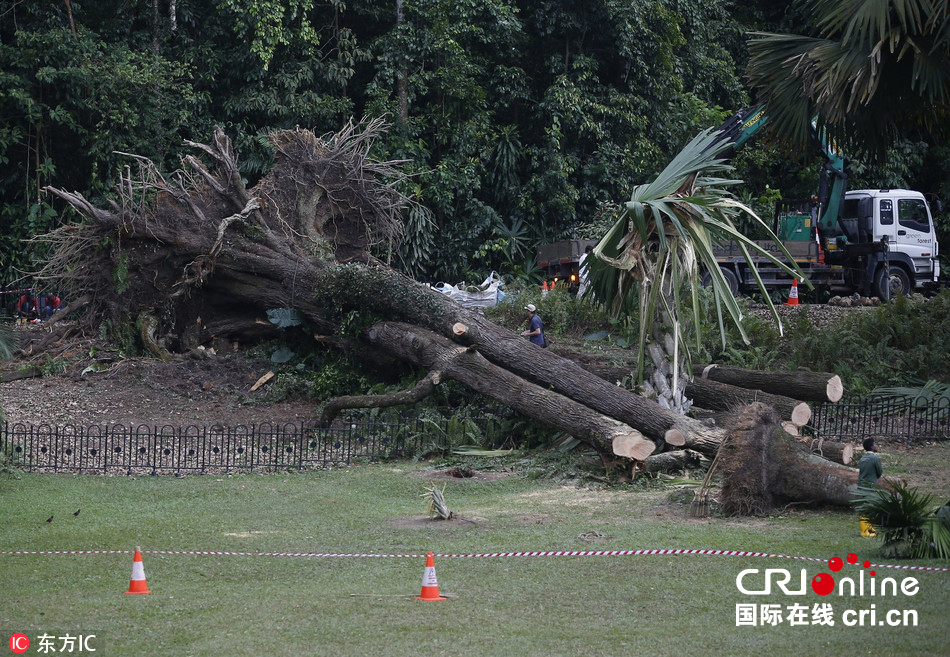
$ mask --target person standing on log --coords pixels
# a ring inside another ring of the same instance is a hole
[[[524,308],[529,318],[529,329],[521,333],[521,336],[528,337],[531,342],[542,347],[546,346],[546,342],[543,331],[543,325],[540,317],[534,304],[528,304]]]
[[[873,438],[866,438],[863,442],[865,453],[858,463],[859,473],[858,488],[867,491],[877,487],[879,478],[883,475],[882,463],[877,453],[877,448]],[[867,517],[860,517],[860,536],[865,537],[876,537],[876,532]]]

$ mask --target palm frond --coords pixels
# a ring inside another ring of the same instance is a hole
[[[872,0],[832,2],[813,1],[809,3],[820,36],[752,33],[749,40],[750,58],[747,69],[748,78],[766,104],[772,134],[804,150],[812,134],[807,122],[817,114],[824,129],[851,153],[861,150],[879,152],[902,131],[920,128],[943,132],[950,130],[947,113],[950,96],[950,9],[946,0]]]
[[[950,510],[945,517],[941,515],[946,506],[936,509],[934,497],[909,486],[902,482],[895,482],[890,490],[879,487],[861,490],[857,507],[862,516],[869,519],[883,539],[882,554],[893,557],[924,557],[937,556],[944,559],[950,556]]]
[[[732,143],[713,129],[698,134],[652,182],[636,186],[618,218],[594,248],[589,267],[589,280],[594,293],[617,317],[634,312],[633,301],[639,314],[640,372],[639,381],[643,381],[643,356],[645,343],[652,338],[657,321],[671,333],[677,361],[681,355],[687,364],[690,359],[690,350],[684,338],[684,308],[692,307],[692,332],[699,345],[701,337],[698,321],[700,270],[709,272],[722,342],[727,341],[723,315],[728,315],[746,339],[742,323],[742,313],[718,265],[715,254],[716,244],[726,240],[735,241],[748,261],[753,254],[766,258],[792,276],[805,278],[789,253],[779,245],[786,262],[766,251],[759,243],[741,234],[733,220],[740,213],[749,214],[777,242],[769,227],[748,207],[737,201],[727,188],[742,181],[720,176],[732,170],[719,156]],[[756,276],[759,287],[768,299],[763,282]],[[781,326],[777,312],[769,303],[775,320]],[[684,292],[689,289],[689,303]]]

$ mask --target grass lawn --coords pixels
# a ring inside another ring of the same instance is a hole
[[[787,569],[796,587],[803,567],[808,579],[827,570],[826,562],[702,555],[456,558],[437,556],[435,563],[443,603],[418,601],[424,567],[423,558],[223,556],[148,553],[152,551],[206,551],[449,555],[525,551],[699,548],[756,551],[827,559],[852,553],[879,564],[876,540],[858,538],[854,512],[794,509],[769,518],[688,519],[682,496],[668,490],[631,488],[594,489],[519,476],[488,480],[446,480],[445,500],[465,520],[429,521],[422,496],[432,465],[400,462],[305,474],[127,478],[49,475],[0,476],[0,551],[143,550],[150,595],[128,596],[132,555],[0,555],[0,632],[28,634],[33,655],[41,634],[58,637],[95,634],[96,656],[131,655],[615,655],[645,652],[651,655],[948,655],[947,610],[950,606],[950,572],[912,572],[877,568],[877,579],[916,577],[917,595],[816,595],[809,586],[806,595],[748,596],[737,590],[736,577],[747,568],[761,571],[743,580],[748,588],[761,588],[765,568]],[[790,605],[831,604],[834,626],[778,624],[737,627],[737,604],[777,604],[785,616]],[[928,483],[944,497],[950,445],[942,444],[927,456],[891,456],[891,470],[931,467]],[[917,627],[880,626],[889,610],[916,611]],[[867,610],[863,626],[843,623],[847,611]],[[860,566],[847,566],[835,578],[858,576]],[[946,567],[946,561],[905,563]]]

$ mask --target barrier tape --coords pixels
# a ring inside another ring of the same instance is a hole
[[[827,559],[749,551],[706,549],[637,549],[633,550],[594,550],[503,552],[462,554],[433,554],[439,558],[462,558],[559,557],[626,556],[656,556],[699,555],[749,557],[821,562],[827,562]],[[161,555],[286,557],[291,558],[399,558],[424,559],[425,554],[322,553],[286,552],[183,551],[161,550],[140,550],[142,554]],[[134,550],[64,550],[60,551],[0,551],[0,556],[37,555],[117,555],[134,554]],[[870,568],[881,568],[917,571],[950,572],[948,567],[923,566],[888,564],[871,564]]]

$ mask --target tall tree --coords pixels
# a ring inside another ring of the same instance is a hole
[[[812,117],[817,116],[820,124],[850,152],[865,150],[881,151],[900,137],[923,136],[932,140],[950,134],[950,5],[946,0],[808,0],[804,3],[813,19],[812,32],[803,35],[763,33],[754,34],[748,45],[752,54],[748,67],[749,79],[768,107],[775,134],[800,148],[809,143]]]
[[[11,282],[24,270],[35,269],[34,254],[24,247],[24,240],[48,230],[58,222],[58,213],[40,191],[45,184],[58,184],[99,196],[110,188],[120,164],[116,151],[146,151],[159,162],[163,160],[170,142],[178,142],[180,128],[191,121],[194,96],[189,84],[187,67],[119,42],[107,40],[86,26],[78,4],[67,13],[63,4],[28,3],[11,7],[0,22],[0,112],[4,117],[0,138],[0,281]],[[107,32],[119,27],[114,18],[99,26]]]

